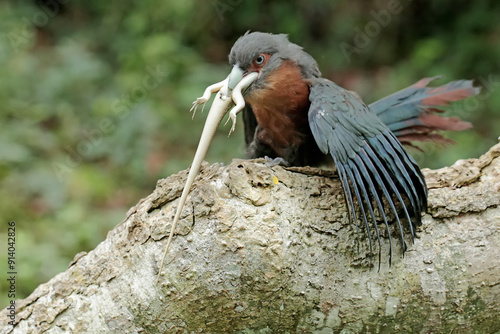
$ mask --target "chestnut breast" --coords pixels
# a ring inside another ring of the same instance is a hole
[[[245,96],[245,100],[251,105],[257,120],[262,130],[259,135],[261,140],[270,146],[278,154],[284,149],[292,145],[299,146],[303,141],[303,131],[300,130],[308,124],[307,116],[310,104],[309,97],[309,86],[302,76],[300,68],[294,62],[289,60],[284,60],[280,67],[266,75],[264,88],[254,90],[250,92]]]

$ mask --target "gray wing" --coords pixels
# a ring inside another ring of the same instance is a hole
[[[316,142],[321,151],[332,156],[337,168],[351,216],[357,224],[358,219],[355,208],[355,202],[357,201],[361,214],[360,220],[365,224],[369,238],[371,252],[372,250],[372,240],[370,236],[370,226],[374,227],[379,247],[379,261],[380,259],[380,234],[376,223],[375,212],[379,211],[389,233],[389,224],[384,209],[384,197],[390,210],[396,217],[403,245],[403,253],[406,247],[402,223],[395,203],[399,202],[403,210],[403,215],[409,223],[412,241],[415,235],[414,225],[421,225],[421,212],[427,208],[427,190],[424,178],[417,164],[408,154],[394,135],[370,109],[352,93],[325,79],[312,79],[310,98],[311,104],[308,115],[310,127]],[[390,261],[392,257],[392,243],[390,243]],[[409,199],[409,206],[405,204],[404,198]],[[370,216],[372,224],[368,224]]]

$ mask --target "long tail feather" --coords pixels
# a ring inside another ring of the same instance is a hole
[[[471,128],[472,125],[455,117],[443,117],[436,114],[444,111],[437,107],[449,105],[453,101],[461,100],[476,95],[480,92],[480,88],[472,86],[472,81],[465,80],[453,81],[445,85],[438,87],[427,87],[427,85],[438,77],[424,78],[413,85],[388,96],[369,105],[370,109],[378,116],[397,137],[403,143],[408,144],[412,141],[434,141],[440,143],[453,143],[453,141],[447,139],[440,134],[435,132],[444,130],[449,131],[459,131]]]

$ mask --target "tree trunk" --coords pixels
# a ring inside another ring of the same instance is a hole
[[[67,270],[39,287],[26,299],[16,301],[15,326],[9,325],[9,310],[5,309],[0,313],[1,333],[198,333],[418,333],[496,333],[500,327],[500,143],[480,158],[460,161],[451,167],[424,171],[429,188],[429,209],[418,232],[418,237],[402,257],[397,230],[392,237],[393,250],[392,265],[388,263],[389,242],[386,234],[382,241],[382,261],[379,269],[378,256],[369,257],[366,233],[349,222],[339,180],[334,173],[312,168],[269,167],[256,161],[235,160],[228,166],[205,164],[190,195],[158,283],[156,277],[176,205],[187,175],[186,171],[159,181],[154,192],[130,210],[125,220],[110,232],[105,240],[89,253],[78,254]]]

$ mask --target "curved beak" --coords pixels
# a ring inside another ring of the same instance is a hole
[[[242,80],[246,73],[237,65],[234,65],[233,68],[228,77],[228,88],[229,90],[233,90],[238,83]]]

